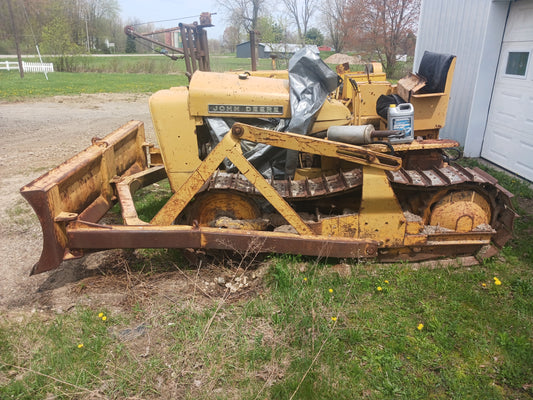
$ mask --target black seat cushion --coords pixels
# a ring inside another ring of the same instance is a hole
[[[455,56],[448,54],[443,54],[425,51],[419,66],[418,74],[426,79],[426,85],[417,93],[439,93],[444,92],[448,71],[451,64]]]

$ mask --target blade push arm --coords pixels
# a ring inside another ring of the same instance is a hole
[[[336,142],[318,138],[287,132],[282,132],[274,131],[236,122],[232,127],[231,134],[237,138],[254,142],[268,144],[274,146],[318,155],[338,158],[351,162],[384,170],[388,170],[395,171],[401,168],[401,158],[373,151],[359,146]]]
[[[250,141],[269,144],[278,147],[338,158],[367,166],[375,167],[381,170],[397,170],[402,166],[400,158],[368,150],[358,146],[335,142],[292,133],[273,131],[254,127],[246,124],[236,123],[224,138],[214,149],[161,209],[152,220],[150,224],[161,225],[170,225],[183,210],[188,203],[206,182],[226,157],[248,178],[290,224],[301,234],[310,234],[309,228],[300,217],[245,158],[242,153],[240,142],[245,139]]]

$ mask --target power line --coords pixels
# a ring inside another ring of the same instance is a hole
[[[178,18],[163,20],[147,22],[144,22],[136,24],[130,25],[131,26],[135,26],[151,24],[166,22],[174,21],[178,21],[186,19],[197,18],[201,16],[199,15],[192,15],[194,16],[190,16]],[[216,15],[216,13],[212,13],[211,15]]]
[[[42,65],[43,62],[39,48],[37,41],[34,34],[33,28],[27,13],[24,0],[22,0],[22,4],[24,13],[28,24],[30,28],[31,34],[33,38],[39,59]],[[45,77],[48,82],[48,78],[46,70],[45,69],[44,73]]]

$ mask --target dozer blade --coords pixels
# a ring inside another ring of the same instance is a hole
[[[31,275],[57,268],[62,260],[76,257],[76,251],[69,248],[66,230],[67,223],[78,220],[94,223],[98,222],[116,200],[111,182],[114,177],[133,174],[146,169],[144,126],[142,122],[131,121],[102,139],[93,138],[91,146],[67,161],[22,188],[20,193],[30,204],[36,213],[42,226],[43,238],[43,250],[40,258],[31,271]]]

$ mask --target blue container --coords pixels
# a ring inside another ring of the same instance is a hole
[[[413,141],[414,137],[414,106],[410,103],[404,103],[396,105],[391,103],[388,113],[388,130],[399,130],[403,132],[397,136],[391,136],[388,140],[392,143],[409,143]]]

